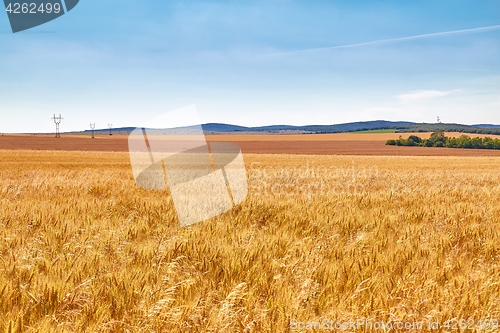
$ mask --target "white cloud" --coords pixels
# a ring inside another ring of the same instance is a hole
[[[412,93],[397,95],[400,100],[400,101],[406,104],[423,100],[433,99],[436,98],[446,96],[456,91],[457,90],[449,91],[427,90],[422,90]]]
[[[500,25],[495,25],[491,26],[488,26],[476,28],[450,31],[433,33],[410,36],[397,38],[392,38],[360,43],[318,48],[313,48],[293,51],[279,52],[268,55],[281,55],[286,54],[307,52],[314,51],[320,51],[338,49],[358,47],[371,45],[375,45],[387,43],[398,42],[413,40],[432,38],[445,36],[466,34],[467,33],[477,33],[491,31],[500,29]]]

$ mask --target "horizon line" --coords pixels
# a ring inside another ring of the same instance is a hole
[[[444,125],[454,125],[471,126],[471,127],[483,125],[500,126],[500,124],[488,123],[476,123],[472,124],[458,123],[449,122],[451,123],[422,122],[418,122],[402,120],[382,120],[370,120],[356,121],[332,124],[320,124],[298,125],[274,124],[270,125],[250,126],[237,125],[228,123],[220,123],[214,122],[171,128],[147,128],[154,130],[167,130],[182,129],[196,126],[211,125],[209,124],[244,127],[251,130],[252,129],[267,127],[278,126],[299,127],[322,126],[331,126],[351,124],[362,123],[378,122],[401,123],[416,124],[435,125],[439,124]],[[37,134],[48,135],[56,133],[54,132],[0,132],[0,135],[8,134],[31,135]],[[92,132],[91,128],[83,130],[73,130],[65,132],[61,132],[61,134],[74,134]],[[144,128],[140,126],[123,126],[121,127],[117,127],[111,128],[111,131],[118,130]],[[110,128],[104,128],[100,129],[95,129],[94,132],[105,132],[109,133]]]

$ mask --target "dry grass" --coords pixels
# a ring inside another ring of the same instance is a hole
[[[500,158],[245,155],[249,171],[250,195],[240,206],[212,220],[180,229],[168,192],[139,190],[133,182],[127,153],[0,151],[0,332],[288,332],[291,319],[299,321],[320,321],[325,317],[339,322],[351,319],[425,321],[432,318],[442,321],[454,318],[500,318]]]

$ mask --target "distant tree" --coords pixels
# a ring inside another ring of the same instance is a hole
[[[445,146],[443,142],[441,141],[437,141],[434,143],[434,147],[443,147]]]
[[[478,137],[474,137],[476,138],[471,139],[471,142],[472,148],[479,149],[484,149],[483,142],[482,138]]]
[[[408,139],[408,140],[412,140],[414,143],[418,145],[419,144],[423,141],[422,140],[420,137],[414,135],[410,135]]]
[[[461,148],[472,148],[471,141],[470,137],[466,135],[462,135],[458,140],[458,147]]]
[[[431,134],[429,139],[427,140],[431,141],[433,146],[435,146],[439,141],[444,147],[444,145],[446,142],[447,138],[445,135],[444,131],[440,130],[436,131]]]
[[[446,137],[443,130],[438,130],[430,135],[429,139],[421,139],[419,136],[411,135],[406,139],[402,138],[401,136],[396,140],[391,139],[386,142],[387,145],[407,146],[441,147],[456,148],[483,149],[495,149],[500,150],[500,139],[496,138],[486,137],[485,138],[477,137],[471,138],[466,135],[462,135],[458,138],[452,138]]]
[[[490,137],[487,137],[483,138],[483,147],[486,149],[494,149],[494,143],[492,138]]]
[[[392,139],[388,139],[390,140],[387,140],[386,145],[396,145],[396,140]]]
[[[446,143],[446,147],[451,148],[458,148],[458,139],[456,138],[448,138],[447,142]]]

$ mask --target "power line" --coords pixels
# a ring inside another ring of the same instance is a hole
[[[91,121],[90,126],[90,127],[92,131],[91,130],[92,136],[92,138],[96,137],[94,135],[95,125],[95,121],[93,124]]]
[[[63,119],[60,113],[58,117],[54,114],[53,118],[54,122],[56,125],[56,132],[55,136],[56,138],[60,138],[60,124]]]

